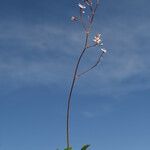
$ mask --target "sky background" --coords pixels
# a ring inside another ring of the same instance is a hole
[[[74,65],[82,47],[84,40],[83,32],[79,24],[70,22],[71,15],[78,15],[78,1],[68,0],[61,0],[57,1],[47,0],[0,0],[0,150],[56,150],[56,148],[63,150],[66,144],[65,129],[65,116],[68,91],[70,86]],[[150,148],[150,85],[150,61],[149,57],[150,53],[149,49],[150,29],[150,12],[149,8],[150,4],[150,0],[102,0],[99,8],[97,12],[91,37],[91,40],[96,33],[102,33],[104,44],[108,51],[103,60],[101,65],[81,78],[77,84],[72,98],[71,131],[71,144],[75,150],[79,150],[82,144],[91,144],[91,150],[149,150]],[[92,49],[86,53],[84,58],[79,69],[83,70],[95,62],[99,49]]]

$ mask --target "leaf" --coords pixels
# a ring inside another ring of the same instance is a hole
[[[86,144],[88,145],[83,145],[83,148],[82,146],[81,150],[87,150],[87,148],[91,145]]]
[[[72,150],[72,147],[68,147],[70,148],[66,148],[63,150]]]

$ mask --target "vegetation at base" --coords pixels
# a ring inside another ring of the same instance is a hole
[[[81,149],[82,150],[87,150],[87,147],[88,149],[90,145],[88,144],[84,145],[83,146]],[[70,148],[66,148],[63,150],[73,150],[72,147],[68,147]]]

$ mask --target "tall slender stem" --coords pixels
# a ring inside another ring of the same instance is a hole
[[[83,50],[82,50],[80,55],[77,61],[74,72],[73,76],[73,80],[72,81],[71,86],[68,97],[67,110],[66,114],[67,118],[66,123],[66,135],[67,149],[69,149],[70,145],[70,111],[71,103],[71,99],[75,84],[77,75],[80,62],[84,53],[85,53],[86,49],[90,48],[89,47],[88,42],[90,32],[94,18],[96,10],[98,6],[99,2],[99,0],[97,0],[96,3],[95,9],[93,9],[95,10],[91,9],[92,11],[91,18],[89,22],[89,26],[87,26],[85,25],[82,17],[82,12],[80,8],[80,20],[83,27],[85,31],[86,35],[85,44]]]
[[[89,35],[89,32],[86,32],[86,37],[84,49],[82,50],[80,55],[77,61],[77,63],[75,67],[75,72],[74,70],[73,78],[71,86],[69,93],[68,99],[67,110],[67,129],[66,130],[67,134],[66,132],[67,138],[66,136],[67,140],[67,148],[71,147],[70,146],[70,125],[69,127],[70,123],[69,125],[70,121],[70,113],[71,99],[75,83],[76,79],[76,77],[78,70],[79,65],[83,55],[87,48]]]

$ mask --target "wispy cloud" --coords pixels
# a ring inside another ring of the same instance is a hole
[[[81,39],[82,36],[79,30],[74,31],[70,28],[65,29],[60,26],[53,26],[49,24],[38,25],[32,24],[28,25],[24,24],[11,23],[5,22],[2,24],[0,24],[0,70],[1,82],[9,84],[11,80],[15,85],[16,83],[21,84],[33,84],[37,83],[44,84],[59,83],[70,80],[71,71],[76,58],[79,52],[83,41]],[[148,56],[149,53],[148,48],[148,42],[147,38],[150,36],[147,31],[150,23],[148,21],[147,23],[139,22],[136,24],[133,23],[134,29],[125,24],[118,23],[98,28],[104,35],[104,41],[107,46],[108,52],[107,56],[103,60],[103,67],[101,66],[96,69],[92,72],[87,75],[89,80],[85,77],[81,78],[82,82],[81,88],[85,88],[83,87],[89,85],[90,88],[85,91],[83,93],[87,91],[94,92],[99,92],[99,87],[103,93],[122,92],[128,92],[133,91],[137,89],[150,88],[150,84],[148,80],[150,73],[149,68],[150,62]],[[94,62],[95,56],[89,51],[90,56],[88,61],[86,61],[84,67],[88,67],[90,63]]]
[[[96,106],[91,106],[91,105],[86,108],[87,107],[82,108],[81,112],[82,116],[88,119],[91,119],[99,117],[104,116],[114,111],[114,110],[116,106],[117,103],[118,105],[118,102],[114,101],[113,102],[113,103],[109,101],[109,102],[104,101],[102,102],[101,100],[101,104],[98,104],[96,108]]]
[[[83,79],[84,84],[83,88],[86,89],[84,92],[89,91],[97,93],[109,94],[118,95],[123,94],[127,94],[134,91],[141,90],[149,89],[150,87],[149,77],[150,75],[149,67],[150,63],[149,58],[149,46],[148,37],[150,37],[150,33],[148,31],[148,27],[150,23],[148,21],[144,22],[135,22],[131,21],[130,23],[132,27],[127,24],[123,24],[119,22],[114,24],[114,20],[113,23],[108,24],[108,26],[105,26],[100,29],[104,35],[104,41],[108,48],[108,54],[104,59],[101,66],[95,69],[95,71],[90,73],[87,75],[89,80]]]

